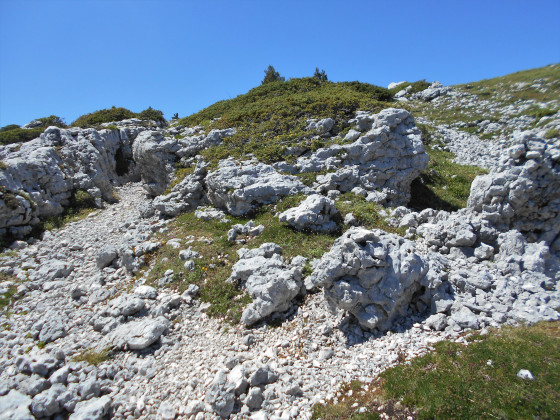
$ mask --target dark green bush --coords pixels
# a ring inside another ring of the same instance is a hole
[[[152,107],[148,107],[150,108],[144,110],[138,114],[138,117],[143,120],[150,120],[158,122],[166,122],[165,118],[163,116],[163,112],[159,110],[153,109]]]
[[[16,124],[11,124],[0,128],[0,132],[3,132],[12,130],[20,128],[20,126]]]
[[[44,130],[50,126],[57,126],[62,128],[67,127],[63,120],[63,118],[53,115],[36,119],[42,122],[41,126],[29,129],[20,128],[20,125],[12,124],[0,128],[0,144],[5,144],[3,145],[26,142],[33,139],[39,137]]]
[[[42,127],[46,128],[50,126],[56,126],[62,128],[68,127],[67,126],[63,119],[55,115],[50,115],[52,116],[39,118],[37,120],[41,121],[42,125]]]
[[[38,137],[42,134],[46,127],[39,127],[31,129],[24,129],[20,127],[0,132],[0,144],[7,145],[7,144],[20,143],[28,141]]]
[[[138,117],[136,116],[138,115],[125,108],[112,106],[114,107],[107,109],[99,110],[92,113],[86,114],[81,116],[72,123],[72,126],[82,127],[83,128],[92,126],[97,125],[103,123],[121,121],[126,119]]]

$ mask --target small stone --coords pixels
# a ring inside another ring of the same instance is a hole
[[[521,369],[517,374],[518,377],[525,380],[529,380],[533,381],[535,379],[533,375],[529,370]]]

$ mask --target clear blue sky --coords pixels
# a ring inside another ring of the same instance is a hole
[[[146,0],[38,0],[0,0],[0,126],[13,123],[24,124],[35,118],[54,114],[64,118],[68,124],[82,114],[116,105],[138,112],[150,106],[163,110],[167,119],[176,111],[182,118],[219,100],[235,97],[260,84],[266,67],[271,64],[286,78],[312,75],[316,66],[324,70],[332,81],[358,80],[384,86],[393,81],[427,79],[453,84],[479,80],[560,61],[560,0],[499,0],[469,1],[371,0],[367,1],[217,0],[184,1]]]

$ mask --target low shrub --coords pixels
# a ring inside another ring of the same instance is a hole
[[[54,115],[50,115],[52,116],[39,118],[36,120],[41,121],[41,126],[29,129],[25,129],[15,124],[11,124],[0,128],[0,144],[6,145],[11,144],[22,143],[37,138],[50,126],[55,126],[63,128],[67,127],[62,118]]]
[[[137,117],[137,114],[134,113],[126,108],[113,106],[112,108],[99,110],[88,114],[83,115],[76,119],[71,125],[84,128],[89,127],[103,123],[111,122],[115,122]]]
[[[159,110],[154,109],[150,107],[138,113],[138,118],[142,119],[143,120],[149,120],[163,123],[167,122],[163,116],[163,112]]]
[[[94,366],[97,366],[102,363],[110,359],[110,351],[109,347],[104,349],[100,350],[93,349],[87,350],[76,355],[72,359],[72,361],[77,362],[86,362]]]

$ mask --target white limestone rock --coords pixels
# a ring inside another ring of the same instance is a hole
[[[5,420],[32,420],[36,417],[32,416],[29,408],[31,404],[32,400],[29,396],[23,394],[15,390],[10,390],[8,394],[0,397],[0,413]]]
[[[233,410],[236,398],[234,384],[229,381],[225,370],[219,370],[216,374],[213,382],[206,394],[206,402],[211,405],[212,408],[216,414],[223,418],[228,418]]]
[[[150,318],[131,321],[119,326],[105,337],[105,342],[119,349],[141,350],[156,342],[160,337],[168,329],[168,322],[165,318],[161,317],[156,319],[150,319]]]
[[[278,173],[272,166],[253,161],[239,163],[232,159],[227,159],[220,162],[217,170],[209,173],[206,178],[207,194],[208,201],[218,208],[222,209],[235,216],[239,216],[248,213],[263,204],[273,203],[285,196],[301,193],[308,194],[313,191],[307,187],[296,177]]]
[[[428,166],[428,158],[423,145],[420,131],[415,125],[413,116],[406,110],[391,108],[384,110],[377,114],[357,113],[354,120],[359,130],[364,133],[352,143],[340,145],[337,144],[318,150],[309,156],[300,157],[293,166],[293,173],[302,172],[317,172],[325,169],[331,171],[324,175],[318,175],[314,186],[317,192],[324,193],[330,190],[349,191],[358,186],[371,196],[368,200],[395,206],[405,204],[410,200],[410,183]]]
[[[544,241],[555,248],[560,248],[560,147],[553,139],[545,140],[533,130],[514,134],[513,138],[517,145],[510,150],[509,156],[504,159],[501,166],[489,174],[476,177],[471,186],[471,191],[468,202],[468,207],[503,230],[516,229],[525,234],[531,242]]]
[[[310,276],[306,278],[306,288],[322,287],[328,302],[335,308],[346,310],[356,317],[361,326],[367,329],[387,329],[398,316],[405,314],[413,296],[423,286],[428,288],[432,286],[427,276],[429,265],[415,252],[414,243],[391,234],[378,230],[371,231],[361,228],[351,228],[335,241],[330,251],[324,255]]]
[[[306,260],[301,257],[294,258],[290,264],[284,261],[281,255],[281,249],[277,244],[265,243],[258,248],[250,250],[243,248],[238,251],[239,261],[233,266],[231,275],[227,282],[232,282],[246,288],[253,301],[247,306],[243,312],[241,320],[245,325],[251,325],[264,318],[276,312],[283,312],[290,308],[293,299],[302,292],[302,271]]]
[[[164,192],[170,181],[170,175],[174,169],[173,164],[176,158],[174,153],[180,148],[176,139],[164,138],[160,132],[148,130],[139,134],[132,145],[132,151],[134,160],[138,166],[141,178],[144,183],[144,187],[149,194],[156,196]]]
[[[93,398],[89,400],[80,402],[76,406],[74,412],[69,416],[69,420],[101,420],[105,418],[108,414],[111,407],[112,402],[110,396],[104,396],[97,398]]]
[[[203,181],[207,171],[206,165],[200,161],[192,174],[186,176],[180,183],[173,187],[169,194],[156,197],[153,201],[152,207],[166,217],[173,217],[179,214],[193,209],[199,206],[204,200],[204,190]]]
[[[308,197],[296,207],[287,210],[279,215],[280,222],[286,222],[298,230],[309,230],[319,232],[333,232],[339,228],[335,218],[340,218],[340,214],[335,205],[334,201],[317,193]]]

